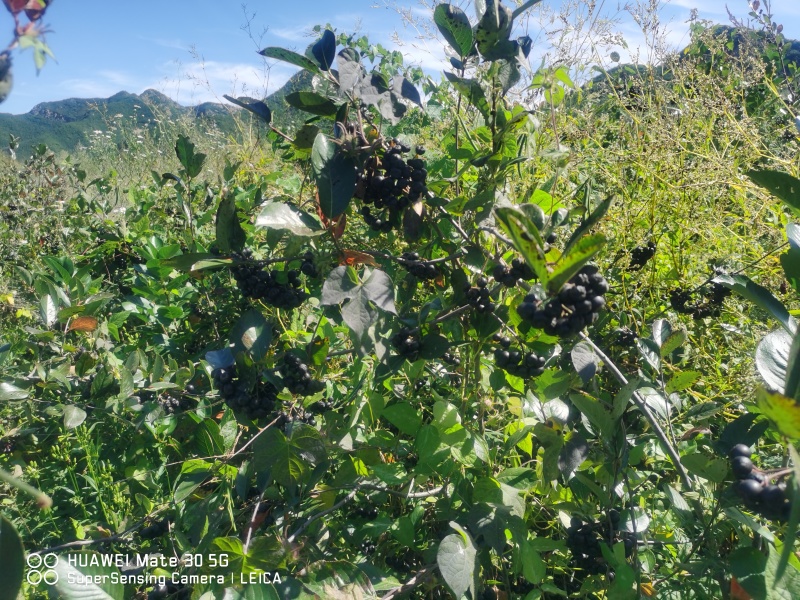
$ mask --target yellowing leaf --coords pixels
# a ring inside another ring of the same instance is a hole
[[[779,393],[772,393],[762,388],[759,390],[757,398],[757,405],[763,414],[768,417],[779,432],[785,436],[793,440],[800,439],[800,405],[792,399]]]
[[[0,294],[0,303],[5,304],[9,306],[14,306],[14,298],[12,293],[9,293],[5,294]]]

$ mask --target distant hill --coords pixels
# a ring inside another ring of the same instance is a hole
[[[20,138],[20,145],[16,152],[18,160],[23,160],[32,154],[34,148],[43,143],[56,153],[71,153],[81,146],[88,145],[92,132],[107,130],[106,120],[110,117],[116,119],[119,114],[127,126],[147,127],[153,124],[155,119],[188,117],[201,120],[200,126],[211,125],[227,133],[236,132],[234,120],[229,111],[220,104],[206,103],[192,107],[183,107],[158,91],[149,89],[139,95],[126,92],[120,92],[108,98],[79,99],[75,98],[38,104],[29,112],[22,115],[0,114],[0,147],[5,148],[10,134]]]
[[[148,127],[157,119],[166,118],[170,119],[189,118],[198,120],[201,127],[208,126],[214,127],[226,134],[236,134],[237,130],[233,115],[240,110],[234,105],[209,102],[190,107],[184,107],[156,90],[149,89],[138,95],[122,91],[108,98],[79,99],[75,98],[37,104],[28,114],[14,115],[0,112],[0,152],[5,153],[10,134],[21,139],[16,154],[19,161],[33,154],[34,148],[43,143],[57,154],[70,154],[80,147],[88,145],[93,132],[107,130],[106,121],[119,115],[126,126]],[[288,133],[294,131],[308,115],[290,107],[284,100],[287,94],[302,89],[311,89],[311,76],[302,70],[296,74],[280,89],[266,98],[266,102],[273,111],[273,122]]]

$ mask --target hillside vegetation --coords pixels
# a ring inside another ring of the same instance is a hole
[[[265,100],[228,98],[234,110],[205,107],[223,119],[207,130],[183,118],[194,115],[152,92],[114,95],[98,111],[79,101],[41,104],[22,123],[57,123],[60,142],[87,146],[63,160],[44,143],[0,164],[0,559],[0,598],[383,599],[751,599],[800,597],[797,533],[800,520],[800,336],[800,152],[797,62],[769,11],[751,4],[754,29],[693,25],[691,45],[657,66],[617,65],[579,88],[566,64],[544,66],[521,84],[532,40],[510,34],[533,2],[514,10],[494,0],[476,2],[478,19],[447,3],[435,7],[434,23],[454,59],[441,78],[431,78],[366,38],[324,29],[303,54],[268,46],[260,54],[301,68],[285,89]],[[100,134],[80,139],[78,131],[92,121]]]

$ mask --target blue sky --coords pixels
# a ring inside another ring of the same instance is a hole
[[[293,67],[260,59],[255,50],[273,44],[301,51],[313,40],[308,34],[314,25],[329,23],[343,32],[357,29],[375,41],[394,48],[393,33],[398,32],[406,62],[417,63],[434,73],[441,67],[444,55],[440,41],[418,38],[419,31],[405,23],[393,6],[407,9],[415,18],[429,18],[431,10],[418,0],[296,0],[292,2],[270,0],[233,2],[217,0],[54,0],[44,21],[53,30],[46,38],[58,61],[48,63],[37,77],[30,51],[15,51],[15,87],[10,97],[0,106],[0,112],[25,113],[39,102],[74,97],[106,97],[122,90],[138,93],[152,87],[187,105],[209,100],[220,100],[223,94],[244,94],[259,97],[277,90],[294,71]],[[748,11],[746,0],[662,0],[661,21],[669,31],[668,43],[676,48],[688,41],[686,22],[691,8],[698,8],[700,17],[727,24],[726,3],[734,14],[744,18]],[[605,14],[618,20],[614,27],[633,49],[642,43],[643,36],[619,0],[599,0]],[[800,40],[800,2],[774,2],[776,21],[783,24],[786,36]],[[540,53],[547,49],[541,24],[549,22],[539,8],[555,10],[565,0],[544,0],[525,29],[535,40]],[[0,14],[0,32],[11,29],[10,15]],[[473,17],[472,0],[455,0]],[[251,39],[242,27],[252,13],[251,29],[256,39]]]

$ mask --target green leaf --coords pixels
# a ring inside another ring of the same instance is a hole
[[[512,23],[512,11],[501,4],[499,0],[488,0],[486,4],[486,10],[475,29],[475,40],[479,51],[486,60],[495,60],[501,58],[505,58],[511,44],[509,40]]]
[[[0,402],[2,402],[26,399],[29,395],[27,391],[7,382],[2,382],[0,385]]]
[[[314,92],[302,91],[298,91],[286,95],[285,100],[289,105],[293,107],[315,115],[324,116],[332,116],[336,114],[337,110],[337,106],[330,100]]]
[[[358,294],[361,285],[353,268],[345,266],[339,266],[331,271],[322,288],[321,305],[325,306],[336,305],[354,297]]]
[[[184,135],[180,135],[175,147],[176,154],[189,179],[196,177],[202,172],[202,168],[206,158],[206,155],[202,153],[195,153],[194,144],[190,141],[188,137]]]
[[[183,463],[181,470],[176,480],[174,490],[174,499],[176,503],[182,502],[191,496],[194,491],[212,474],[212,465],[204,460],[198,459],[192,459]]]
[[[297,236],[305,237],[322,235],[325,231],[314,217],[291,204],[277,201],[269,201],[264,204],[255,222],[256,227],[262,227],[275,230],[288,231]]]
[[[21,539],[10,521],[4,516],[0,514],[0,555],[2,559],[0,563],[0,579],[3,583],[3,587],[0,591],[0,597],[4,600],[15,600],[22,586],[25,568],[25,554]]]
[[[248,352],[256,363],[261,360],[267,355],[272,338],[272,328],[261,312],[255,309],[250,309],[240,317],[230,334],[230,341],[234,346],[233,353]]]
[[[756,403],[761,413],[770,419],[773,425],[781,434],[794,441],[800,439],[800,403],[779,393],[770,392],[760,387],[757,393]]]
[[[586,394],[577,393],[573,393],[569,395],[571,401],[580,412],[585,415],[594,428],[595,435],[601,438],[610,439],[614,437],[614,428],[609,411],[596,399]]]
[[[294,426],[288,439],[281,431],[274,428],[270,428],[256,440],[254,449],[255,455],[254,464],[257,474],[268,470],[273,480],[281,485],[290,486],[300,484],[308,478],[314,468],[325,462],[326,454],[324,443],[316,429],[305,425]]]
[[[308,58],[295,52],[279,47],[268,47],[261,50],[259,54],[265,57],[280,60],[289,63],[316,74],[320,73],[319,67],[312,61]]]
[[[462,78],[452,73],[445,71],[444,75],[453,85],[458,92],[463,95],[470,104],[478,110],[487,122],[491,120],[491,109],[483,89],[477,80]]]
[[[671,394],[675,392],[682,391],[692,386],[700,377],[701,373],[697,371],[686,371],[679,373],[670,378],[665,387],[666,394]]]
[[[800,403],[800,333],[795,335],[790,349],[785,380],[784,393],[795,400],[796,402]]]
[[[681,457],[681,463],[691,472],[703,478],[716,483],[721,483],[725,480],[728,470],[728,464],[726,460],[718,458],[713,458],[698,452],[697,453],[687,454]]]
[[[477,552],[468,533],[454,523],[450,525],[460,533],[447,535],[440,544],[437,553],[437,563],[445,582],[452,591],[456,598],[461,598],[470,590],[475,597],[475,573]]]
[[[768,290],[742,275],[721,275],[713,279],[714,282],[723,285],[743,297],[751,301],[777,319],[790,334],[794,334],[797,329],[797,323],[791,316],[785,306]]]
[[[220,201],[216,216],[216,238],[217,244],[222,252],[228,253],[233,251],[238,252],[242,250],[246,242],[246,234],[240,223],[236,204],[234,196],[226,193]]]
[[[335,219],[345,212],[353,196],[355,190],[356,178],[355,164],[352,158],[337,150],[337,146],[323,134],[319,134],[314,143],[312,151],[312,170],[318,187],[319,205],[324,216],[329,219]]]
[[[119,570],[113,566],[102,566],[101,555],[93,551],[83,551],[75,553],[63,554],[58,556],[57,563],[53,569],[58,576],[58,580],[55,586],[59,598],[66,600],[123,600],[125,596],[125,587],[119,580]],[[82,564],[89,565],[83,568]]]
[[[215,255],[208,253],[189,253],[178,255],[173,258],[161,261],[163,266],[186,272],[200,271],[206,269],[214,269],[224,267],[228,267],[233,264],[233,260],[220,258]]]
[[[326,29],[318,41],[313,44],[311,51],[319,66],[324,71],[329,71],[333,63],[336,53],[336,40],[335,35],[331,30]]]
[[[245,109],[254,114],[268,124],[271,122],[271,112],[268,106],[264,102],[260,101],[247,102],[241,101],[228,95],[223,95],[224,98],[230,102],[240,107]]]
[[[527,216],[513,207],[502,207],[495,210],[501,225],[511,238],[516,248],[536,274],[542,285],[548,285],[550,274],[547,267],[544,250],[544,242],[539,231]]]
[[[550,274],[550,278],[547,284],[547,288],[551,294],[555,294],[587,263],[602,249],[606,242],[605,236],[601,234],[596,234],[585,237],[578,241],[568,254],[563,254],[553,266]]]
[[[593,227],[604,217],[614,200],[614,196],[610,195],[604,199],[580,225],[574,231],[567,242],[564,249],[564,254],[568,253],[575,244]],[[591,188],[588,181],[583,184],[584,186],[586,197],[584,200],[587,203]]]
[[[382,416],[404,434],[413,436],[418,432],[422,423],[422,419],[417,410],[407,402],[399,402],[385,408],[382,413]]]
[[[787,369],[792,349],[793,339],[785,330],[777,330],[765,336],[757,346],[755,358],[756,368],[769,389],[784,394],[787,375]]]
[[[434,11],[434,21],[442,35],[452,48],[462,59],[470,54],[473,44],[473,34],[472,27],[467,16],[460,8],[447,4],[438,4]]]
[[[66,405],[63,412],[64,426],[67,429],[74,429],[83,423],[87,417],[87,413],[82,409],[74,405]]]
[[[381,270],[376,269],[372,271],[363,284],[363,288],[368,298],[377,306],[384,311],[397,315],[394,299],[394,285],[388,274]]]
[[[596,356],[592,347],[588,342],[582,341],[574,346],[570,354],[573,365],[584,384],[593,378],[600,363],[599,358]]]
[[[800,180],[792,176],[787,173],[773,170],[750,170],[746,174],[755,184],[762,187],[794,209],[800,211]]]

